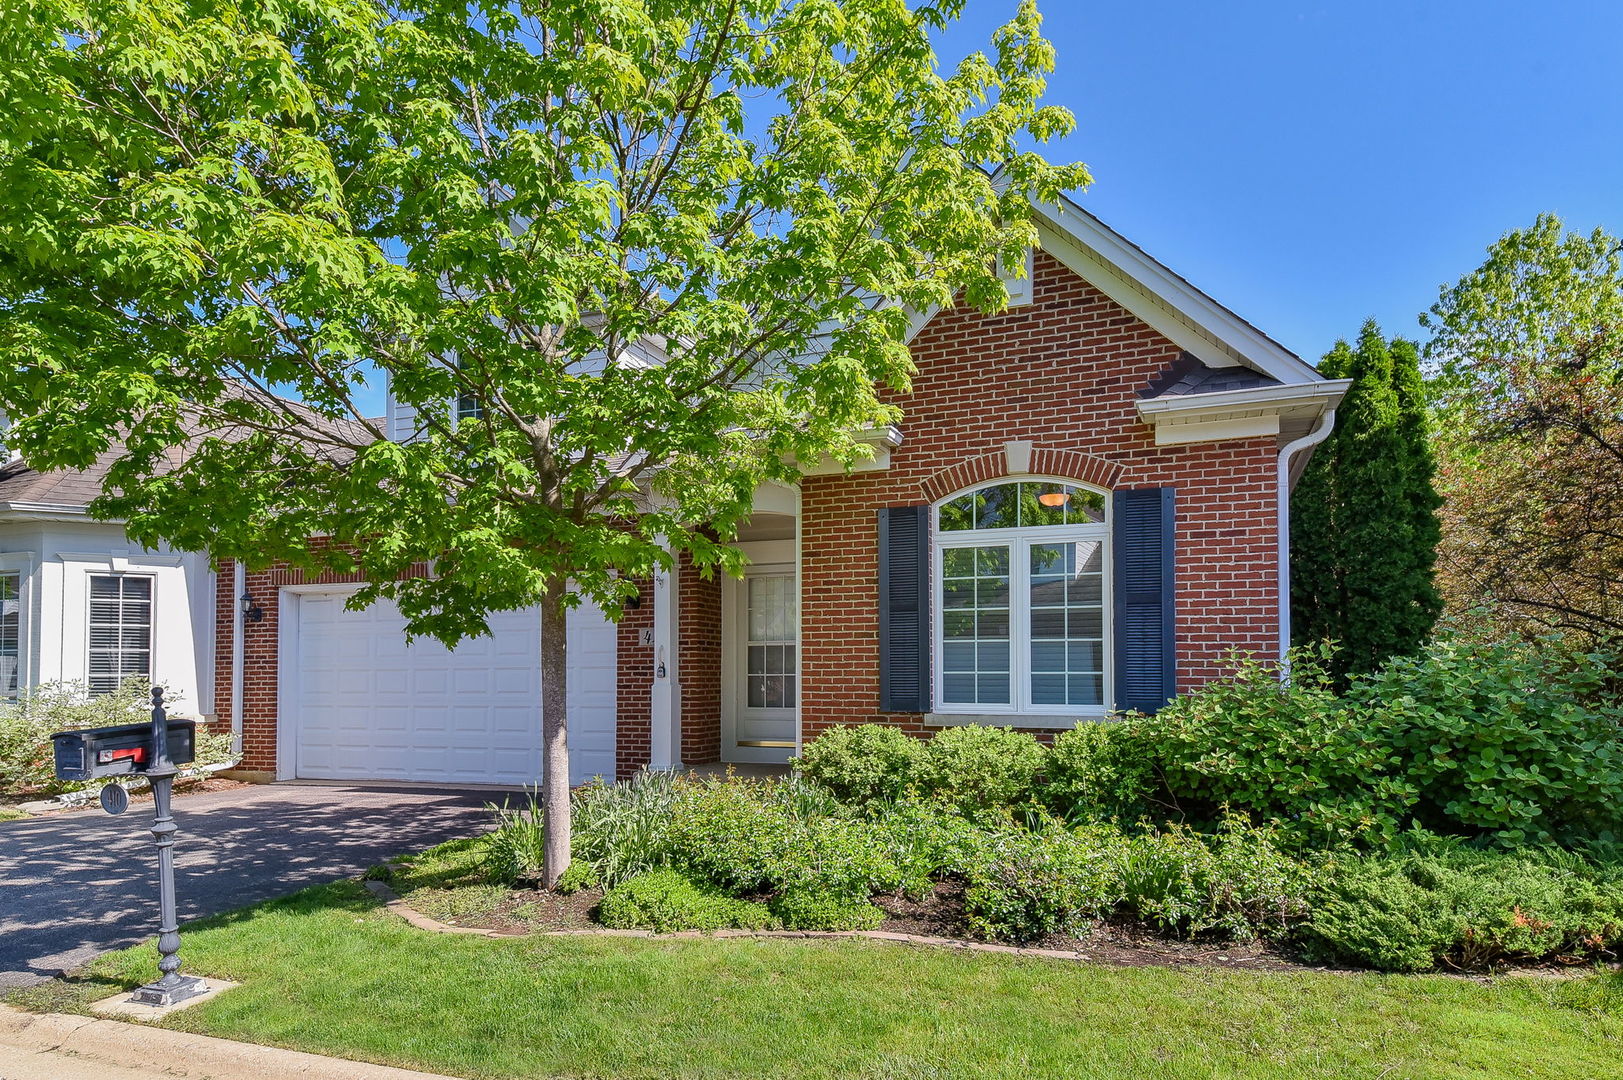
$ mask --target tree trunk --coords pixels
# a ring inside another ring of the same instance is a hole
[[[566,588],[562,579],[551,579],[544,592],[540,604],[540,643],[542,746],[541,775],[543,820],[543,885],[553,889],[569,864],[571,835],[569,765],[567,742],[567,611],[563,603]]]

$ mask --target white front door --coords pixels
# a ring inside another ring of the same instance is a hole
[[[792,567],[765,565],[751,568],[733,588],[731,617],[734,632],[727,637],[732,654],[729,665],[730,723],[725,757],[730,761],[776,763],[786,762],[796,749],[798,707],[800,692],[797,583]]]
[[[404,619],[392,603],[384,600],[360,612],[346,610],[347,590],[296,593],[295,634],[284,639],[282,721],[291,740],[291,774],[299,778],[516,785],[535,783],[539,776],[540,725],[539,616],[533,609],[491,615],[491,636],[471,639],[451,650],[429,638],[406,643]],[[569,613],[567,698],[571,783],[583,783],[598,775],[615,776],[615,629],[594,606],[583,604]]]

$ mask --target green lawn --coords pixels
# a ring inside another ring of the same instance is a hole
[[[1579,980],[1504,978],[1487,984],[1447,978],[1330,974],[1250,974],[1204,969],[1118,969],[996,955],[973,955],[866,942],[514,938],[497,940],[424,933],[381,911],[359,885],[342,882],[200,924],[183,935],[186,970],[243,981],[245,986],[166,1021],[176,1028],[474,1077],[855,1077],[868,1078],[1029,1077],[1078,1078],[1623,1077],[1623,984],[1615,974]],[[79,978],[13,994],[17,1004],[67,1010],[156,974],[149,946],[106,956]]]

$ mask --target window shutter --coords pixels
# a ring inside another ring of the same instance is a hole
[[[1115,708],[1154,713],[1176,694],[1174,626],[1174,510],[1172,488],[1123,489],[1114,493],[1114,539]]]
[[[931,701],[929,506],[880,508],[879,514],[879,593],[880,711],[928,712]]]

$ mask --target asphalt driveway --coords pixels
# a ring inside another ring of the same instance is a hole
[[[487,828],[491,820],[482,807],[501,793],[404,787],[281,784],[176,798],[176,880],[181,922],[284,895],[310,885],[354,875],[387,858]],[[128,946],[156,933],[156,858],[150,830],[151,802],[135,802],[123,816],[111,817],[96,808],[0,824],[0,988],[30,985],[77,967],[104,951]]]

